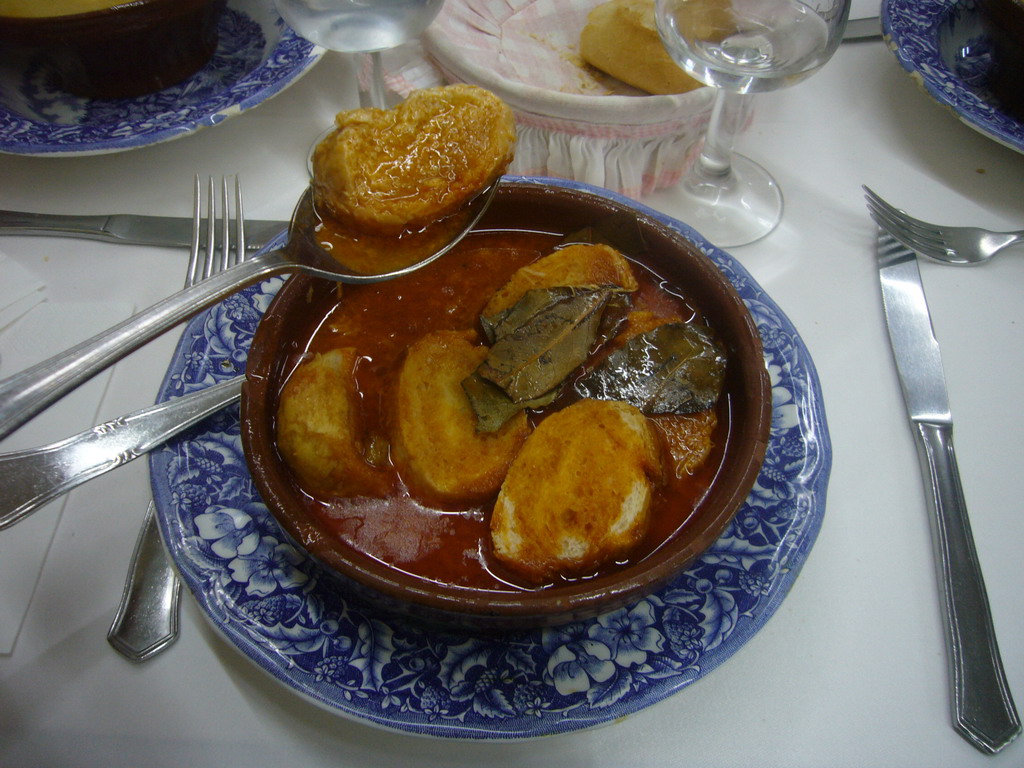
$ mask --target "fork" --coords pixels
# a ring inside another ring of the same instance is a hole
[[[174,571],[160,538],[155,518],[154,505],[151,500],[131,560],[122,597],[106,638],[111,646],[131,661],[144,662],[170,646],[178,637],[181,584]],[[207,237],[204,244],[200,242],[202,195],[200,179],[197,174],[194,181],[193,232],[185,283],[186,288],[244,259],[246,254],[242,192],[238,176],[234,178],[235,205],[233,243],[229,224],[230,204],[227,178],[222,178],[220,186],[220,218],[216,216],[215,187],[212,177],[208,179],[207,203],[205,216]]]
[[[1015,244],[1024,243],[1024,231],[1010,232],[996,232],[974,227],[951,227],[929,223],[912,217],[886,202],[867,186],[863,186],[869,210],[876,223],[909,248],[934,260],[953,265],[972,265],[985,263],[1001,251]]]

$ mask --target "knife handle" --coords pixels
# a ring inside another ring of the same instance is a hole
[[[106,637],[112,647],[131,661],[144,662],[166,648],[178,638],[179,632],[178,620],[181,586],[162,543],[156,521],[153,502],[151,502],[132,557],[132,565],[116,615]]]
[[[61,441],[39,448],[0,454],[0,476],[7,478],[0,488],[0,530],[6,529],[53,499],[87,481],[129,462],[238,398],[244,377],[240,375],[228,380],[110,421]]]
[[[985,753],[994,754],[1011,742],[1020,733],[1021,725],[1006,679],[995,635],[988,599],[972,534],[953,444],[951,424],[914,423],[925,478],[940,585],[944,599],[944,617],[950,673],[954,727],[970,743]]]
[[[118,240],[105,228],[112,217],[104,215],[62,215],[0,210],[0,233],[5,234],[30,235],[61,235],[103,240]]]

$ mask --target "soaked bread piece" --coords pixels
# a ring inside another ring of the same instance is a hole
[[[492,496],[499,488],[510,464],[530,432],[526,416],[522,411],[495,432],[483,433],[476,430],[477,420],[460,383],[475,370],[487,354],[487,347],[474,345],[472,331],[437,331],[424,336],[410,347],[399,373],[396,390],[392,436],[393,460],[410,491],[419,498],[442,503],[471,503]]]
[[[717,424],[717,414],[714,408],[690,414],[659,414],[648,417],[660,433],[667,452],[671,458],[671,468],[677,478],[681,479],[694,473],[705,461],[709,455],[713,444],[712,437]]]
[[[560,249],[517,270],[506,283],[489,300],[482,313],[486,317],[494,315],[514,305],[527,291],[535,289],[567,286],[616,285],[630,292],[637,290],[638,285],[629,263],[623,255],[610,246],[598,244],[576,244]]]
[[[612,342],[612,346],[617,347],[624,345],[629,339],[652,330],[664,324],[675,322],[685,322],[677,315],[663,316],[649,310],[638,309],[629,313],[621,331]]]
[[[392,485],[391,474],[367,461],[371,441],[365,433],[360,417],[354,371],[359,356],[353,348],[342,348],[319,354],[297,367],[282,390],[277,416],[277,442],[283,458],[305,487],[317,493],[330,496],[380,496],[388,493]]]
[[[633,406],[615,401],[582,400],[546,418],[529,437],[507,473],[493,511],[490,526],[493,551],[503,564],[533,584],[543,584],[559,576],[584,576],[625,555],[640,541],[647,529],[653,489],[662,476],[658,441],[645,416]]]
[[[336,116],[336,128],[315,149],[313,159],[313,191],[318,210],[363,233],[394,236],[408,230],[415,231],[458,210],[503,173],[513,158],[515,130],[512,110],[494,94],[476,86],[457,84],[414,91],[404,102],[390,110],[367,108],[342,112]]]
[[[596,7],[590,13],[580,36],[580,54],[587,63],[623,82],[652,94],[671,94],[688,92],[702,85],[679,67],[671,58],[661,41],[656,26],[654,0],[612,0]]]

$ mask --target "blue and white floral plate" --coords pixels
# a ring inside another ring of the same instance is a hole
[[[714,247],[683,224],[611,192],[571,181],[543,179],[543,183],[590,191],[626,203],[681,232],[713,260],[736,286],[760,328],[773,389],[773,424],[766,460],[751,494],[722,538],[695,564],[660,591],[628,607],[585,622],[499,635],[442,630],[405,618],[396,618],[348,596],[332,575],[290,540],[257,496],[242,453],[238,406],[224,410],[149,457],[159,526],[181,576],[214,626],[249,658],[288,687],[331,710],[373,725],[434,737],[511,740],[573,731],[607,723],[656,703],[692,684],[728,659],[762,627],[782,602],[810,551],[823,519],[832,454],[818,378],[809,353],[789,320],[735,259]],[[277,277],[233,296],[192,321],[184,333],[160,392],[161,401],[242,373],[255,326],[283,281]]]
[[[990,43],[982,28],[975,0],[883,0],[881,19],[884,37],[900,63],[920,83],[931,97],[952,109],[961,121],[985,135],[1017,151],[1024,152],[1024,124],[998,108],[997,104],[988,87],[988,74],[991,64]]]
[[[0,68],[0,152],[33,155],[96,154],[126,150],[178,138],[220,122],[260,104],[292,84],[318,61],[325,51],[297,36],[278,16],[271,0],[230,0],[219,24],[219,44],[210,62],[186,81],[152,94],[127,99],[105,100],[76,97],[52,88],[38,61],[25,61],[18,68]]]

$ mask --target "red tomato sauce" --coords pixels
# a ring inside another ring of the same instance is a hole
[[[355,347],[362,357],[355,374],[367,431],[386,442],[389,388],[402,362],[404,351],[415,341],[432,330],[480,329],[479,314],[491,296],[519,268],[553,251],[560,238],[526,231],[473,233],[443,258],[412,274],[388,282],[343,287],[339,299],[312,327],[305,353],[318,353],[341,347]],[[488,518],[495,499],[463,509],[441,509],[413,499],[394,468],[394,490],[388,498],[323,498],[302,489],[309,511],[345,544],[387,564],[432,582],[511,592],[526,589],[491,553]],[[687,523],[719,468],[729,428],[728,397],[720,397],[712,453],[694,475],[677,479],[671,471],[655,490],[649,530],[628,561],[607,566],[601,574],[648,556]],[[633,297],[633,309],[648,309],[660,315],[700,320],[701,313],[648,268],[633,260],[633,268],[640,287]],[[547,414],[578,399],[569,382],[552,406],[529,415],[535,426]]]

